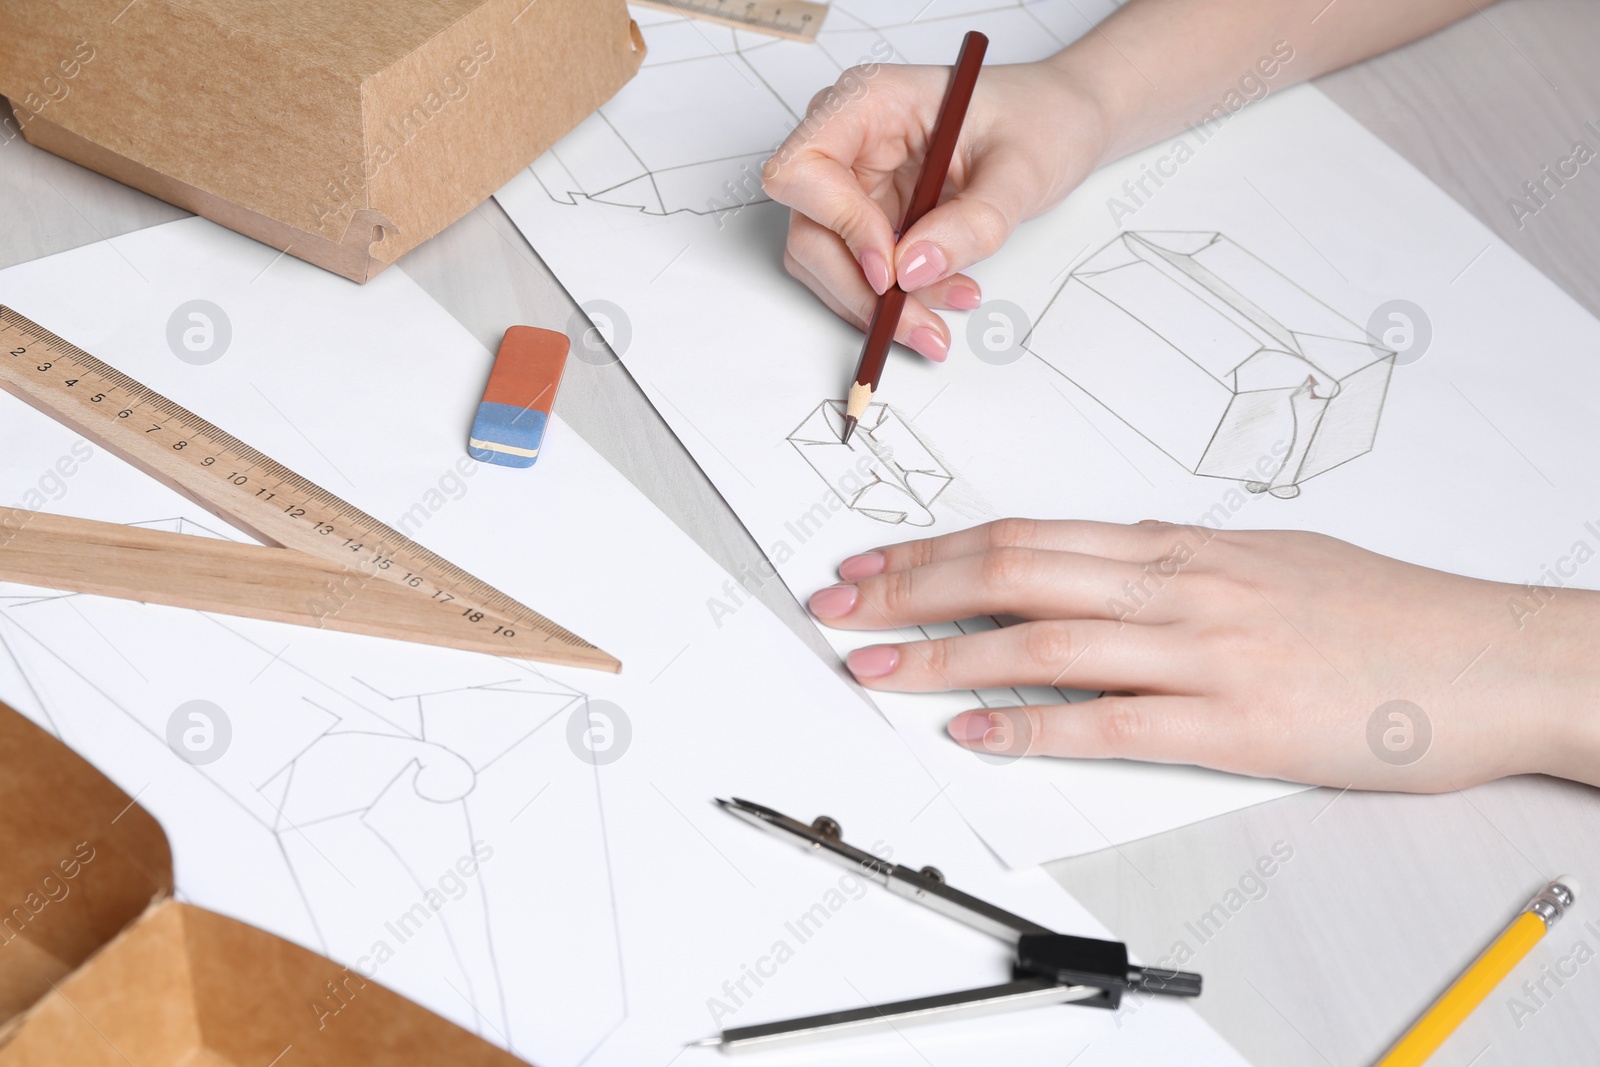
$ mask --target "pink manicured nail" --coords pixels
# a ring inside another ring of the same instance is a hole
[[[892,279],[887,262],[881,254],[873,249],[866,249],[859,255],[859,264],[868,283],[877,295],[883,295],[889,287]]]
[[[909,292],[924,288],[948,274],[948,262],[943,252],[936,246],[926,242],[920,242],[908,250],[899,271],[900,285]]]
[[[859,679],[879,678],[891,673],[898,666],[899,654],[897,647],[889,645],[876,645],[852,651],[847,655],[847,665],[853,675]]]
[[[989,713],[980,711],[972,711],[963,713],[950,721],[947,727],[948,732],[953,739],[964,744],[973,744],[983,741],[993,726],[993,722]]]
[[[948,344],[941,335],[930,327],[919,327],[911,331],[907,338],[907,344],[916,351],[934,362],[944,362],[948,355]]]
[[[858,596],[857,589],[853,585],[840,584],[825,588],[814,593],[809,601],[810,610],[817,616],[826,618],[839,617],[848,614],[856,604]]]
[[[883,573],[886,565],[886,558],[882,553],[874,551],[849,557],[840,564],[838,571],[841,578],[853,581]]]
[[[960,310],[973,310],[980,306],[982,302],[981,292],[976,287],[965,285],[953,285],[947,292],[947,302],[954,308]]]

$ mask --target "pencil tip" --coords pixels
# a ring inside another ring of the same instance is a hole
[[[846,415],[844,422],[844,428],[841,440],[841,444],[848,444],[858,423],[857,417]]]

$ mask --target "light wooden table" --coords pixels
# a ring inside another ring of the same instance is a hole
[[[1534,1011],[1513,1017],[1510,988],[1499,990],[1434,1061],[1441,1067],[1596,1064],[1600,1055],[1600,791],[1553,780],[1520,778],[1434,798],[1312,791],[1114,849],[1050,865],[1053,875],[1148,960],[1185,941],[1208,985],[1197,1009],[1256,1065],[1369,1064],[1544,879],[1566,872],[1586,878],[1593,890],[1516,977],[1537,979],[1583,940],[1597,956],[1525,1002]],[[1600,151],[1600,137],[1584,123],[1600,120],[1600,5],[1591,0],[1507,0],[1429,40],[1324,79],[1320,86],[1587,307],[1600,315],[1600,163],[1585,168],[1538,214],[1519,228],[1506,201],[1580,140]],[[623,369],[571,362],[558,405],[561,415],[729,571],[758,562],[759,550]],[[405,259],[400,265],[492,350],[508,322],[565,323],[574,304],[492,200]],[[0,147],[0,267],[180,217],[182,212],[15,141]],[[763,598],[819,656],[833,657],[780,583],[767,583]],[[1261,884],[1240,881],[1279,843],[1293,855]]]

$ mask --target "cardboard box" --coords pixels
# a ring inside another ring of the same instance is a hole
[[[1026,341],[1027,347],[1195,475],[1240,480],[1249,491],[1285,498],[1297,497],[1302,482],[1368,452],[1373,446],[1396,353],[1221,233],[1130,231],[1118,236],[1079,265],[1066,280]]]
[[[517,1067],[522,1061],[349,969],[244,923],[170,899],[173,881],[169,844],[156,821],[93,767],[22,716],[0,705],[0,897],[0,1067],[233,1067],[371,1065],[385,1067],[430,1063],[480,1067]]]
[[[11,101],[17,128],[29,142],[346,277],[364,282],[481,203],[614,94],[640,67],[646,47],[622,0],[299,0],[284,4],[245,0],[26,0],[0,4],[0,93]]]

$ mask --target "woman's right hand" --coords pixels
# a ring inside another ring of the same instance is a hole
[[[947,187],[955,192],[897,240],[895,235],[919,172],[950,77],[950,67],[882,64],[853,68],[813,100],[806,119],[763,166],[763,184],[770,197],[793,209],[784,260],[787,270],[840,316],[864,330],[878,298],[895,280],[910,293],[895,339],[934,361],[944,361],[950,346],[949,329],[933,309],[971,310],[982,301],[979,285],[960,271],[994,253],[1020,223],[1058,204],[1100,161],[1107,143],[1104,110],[1058,61],[984,68],[956,147]]]

